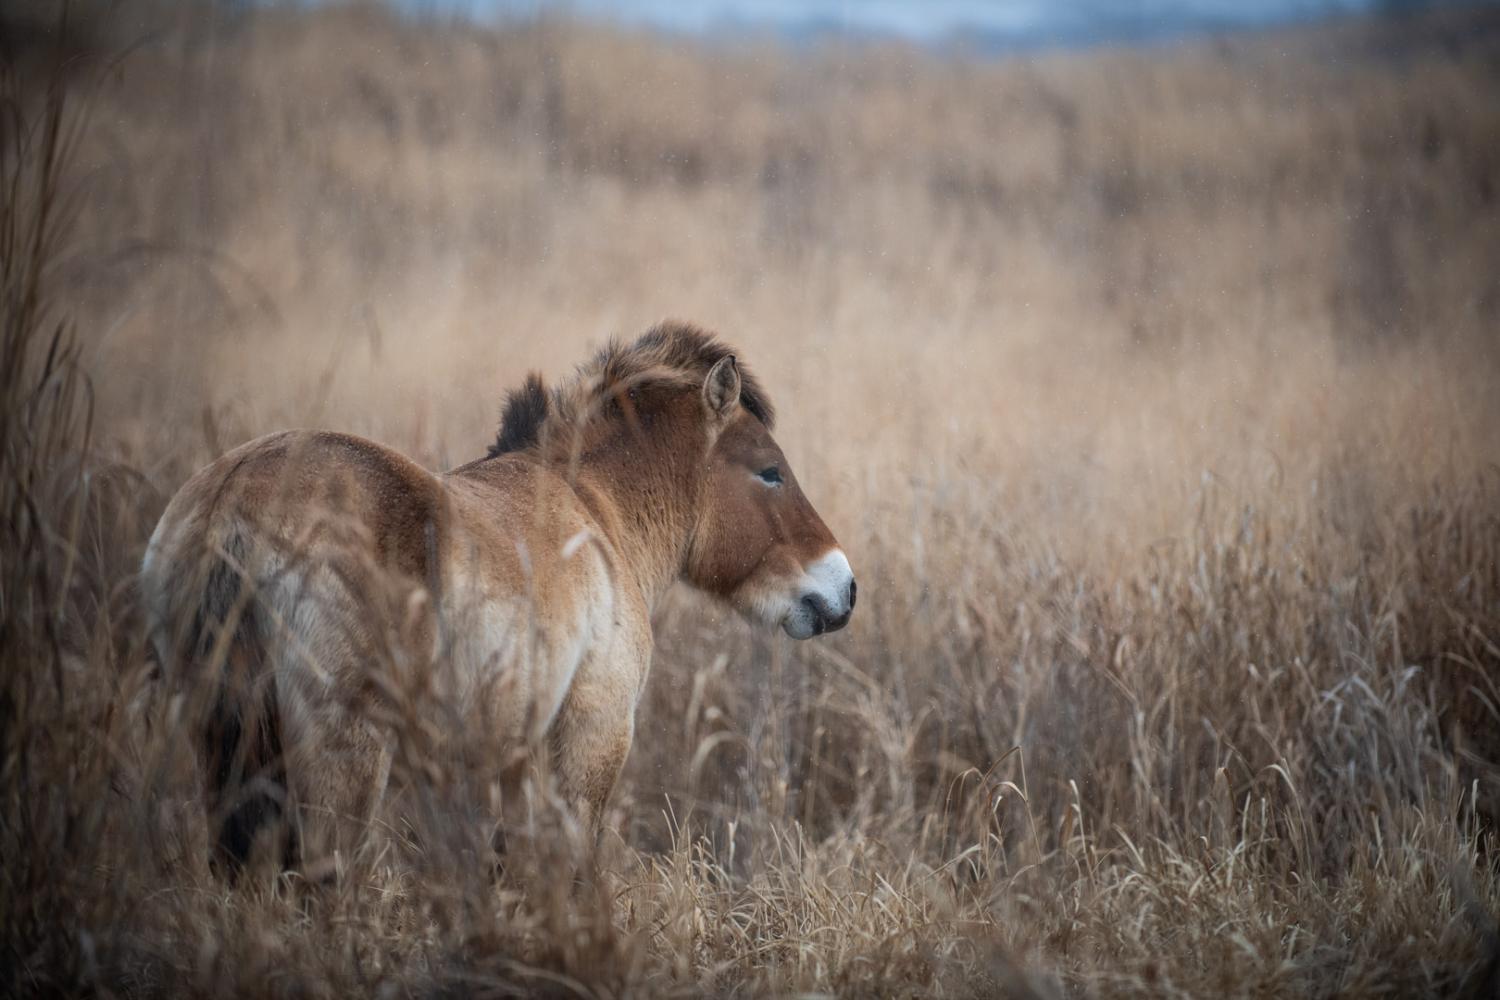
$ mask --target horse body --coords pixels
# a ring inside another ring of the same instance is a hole
[[[322,863],[353,847],[383,793],[392,757],[388,734],[367,707],[381,684],[398,686],[413,669],[464,722],[496,735],[498,744],[533,753],[546,746],[563,794],[587,823],[597,822],[632,742],[635,707],[651,662],[651,608],[678,577],[799,638],[843,626],[855,601],[847,560],[802,494],[769,434],[769,405],[726,348],[695,329],[660,326],[629,347],[611,345],[568,385],[548,394],[535,376],[509,399],[499,440],[488,457],[439,476],[380,444],[329,432],[284,432],[244,444],[193,476],[168,505],[148,548],[142,579],[159,656],[182,679],[209,693],[201,743],[221,857],[243,864],[259,829],[289,802],[303,860]]]

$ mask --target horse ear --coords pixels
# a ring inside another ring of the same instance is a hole
[[[741,387],[741,379],[734,355],[727,355],[714,364],[707,375],[703,389],[704,401],[710,412],[720,417],[725,416],[739,400]]]

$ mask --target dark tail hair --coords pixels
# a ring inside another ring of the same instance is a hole
[[[261,830],[275,826],[282,865],[295,864],[296,836],[287,811],[287,785],[274,673],[269,667],[257,600],[244,568],[245,541],[237,535],[226,540],[222,554],[214,554],[206,573],[193,625],[195,665],[210,688],[200,736],[214,864],[232,878],[246,866]]]

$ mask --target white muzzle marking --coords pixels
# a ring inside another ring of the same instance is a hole
[[[847,558],[840,549],[833,549],[805,568],[804,573],[794,590],[790,604],[781,623],[787,634],[794,638],[803,639],[842,628],[849,620],[855,601],[855,581]]]

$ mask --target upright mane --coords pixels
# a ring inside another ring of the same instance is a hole
[[[688,323],[666,321],[655,326],[629,345],[613,339],[563,384],[547,390],[539,373],[530,373],[521,387],[507,393],[497,439],[487,452],[490,457],[537,448],[556,431],[578,426],[599,411],[601,402],[612,398],[623,388],[640,388],[654,384],[701,385],[713,365],[736,352],[707,332]],[[740,403],[769,429],[774,425],[774,409],[756,377],[737,359],[741,382]]]

